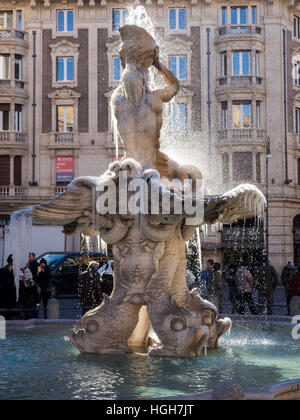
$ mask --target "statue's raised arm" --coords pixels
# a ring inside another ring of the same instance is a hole
[[[175,75],[165,66],[160,62],[158,53],[158,49],[155,49],[155,55],[153,64],[154,66],[162,76],[164,80],[167,85],[166,87],[156,90],[152,93],[158,95],[163,102],[168,102],[178,93],[180,88],[179,83]]]

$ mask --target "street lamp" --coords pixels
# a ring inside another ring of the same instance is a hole
[[[269,161],[272,157],[270,146],[270,138],[268,135],[267,139],[266,148],[266,199],[267,203],[266,214],[266,252],[268,259],[269,257]]]

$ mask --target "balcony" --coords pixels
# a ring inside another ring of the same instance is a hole
[[[253,40],[257,39],[258,40],[263,41],[264,37],[264,32],[262,27],[257,25],[228,25],[217,28],[215,34],[215,38],[216,42],[220,42],[230,40]]]
[[[50,138],[50,148],[79,148],[79,133],[71,132],[57,132],[55,133],[51,133]]]
[[[14,80],[6,79],[0,79],[0,87],[13,88],[23,89],[24,91],[25,86],[25,82],[18,80],[12,81]]]
[[[22,46],[28,47],[28,44],[26,40],[26,32],[19,30],[14,29],[10,28],[12,29],[1,29],[0,32],[0,45],[9,44],[19,44]]]
[[[67,187],[68,186],[56,186],[55,189],[55,194],[56,196],[66,191]]]
[[[25,187],[19,186],[0,186],[0,197],[5,198],[25,198],[27,195],[27,190]]]
[[[218,130],[218,141],[217,145],[221,146],[231,144],[249,144],[250,141],[252,145],[265,145],[265,131],[261,129],[256,129],[251,128],[247,129],[234,129]]]
[[[230,88],[234,87],[235,86],[241,87],[245,87],[253,85],[257,85],[261,86],[263,81],[261,77],[248,75],[247,76],[243,75],[241,76],[227,76],[219,78],[219,86],[229,86],[230,84]]]
[[[14,147],[19,146],[25,146],[27,142],[27,134],[23,132],[7,131],[0,131],[0,146],[10,146]]]

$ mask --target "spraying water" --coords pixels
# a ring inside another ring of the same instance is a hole
[[[11,215],[11,220],[6,232],[6,242],[5,247],[7,256],[11,254],[13,255],[13,270],[14,274],[16,291],[16,296],[18,300],[19,294],[19,272],[21,268],[25,266],[27,262],[27,258],[28,254],[32,251],[32,220],[31,213],[34,208],[30,207],[29,208],[15,212]]]

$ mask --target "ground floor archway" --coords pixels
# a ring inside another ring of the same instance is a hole
[[[294,236],[294,263],[296,264],[300,264],[300,214],[294,218],[293,228]]]

